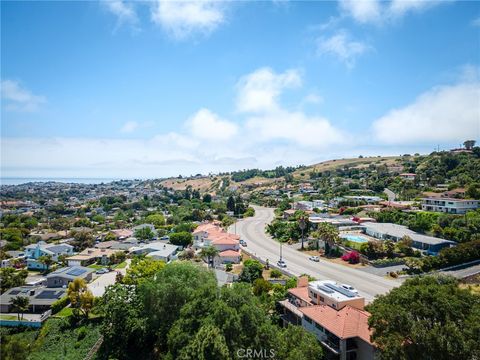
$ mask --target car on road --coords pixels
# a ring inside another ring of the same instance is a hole
[[[104,274],[109,272],[110,271],[106,268],[102,268],[97,270],[96,269],[96,274]]]
[[[340,287],[344,289],[349,291],[358,295],[358,290],[356,290],[353,286],[346,284],[341,284]]]
[[[320,261],[319,256],[311,256],[310,255],[309,260],[316,262],[319,262]]]
[[[279,266],[281,268],[286,268],[287,266],[284,260],[280,260],[277,262],[277,266]]]
[[[239,241],[240,245],[244,246],[245,248],[247,245],[247,244],[245,240],[241,239]]]

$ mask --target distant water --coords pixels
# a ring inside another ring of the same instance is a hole
[[[18,185],[27,183],[32,182],[52,182],[50,181],[65,183],[93,184],[107,183],[118,180],[120,179],[106,178],[24,178],[6,177],[2,177],[0,180],[0,185]]]

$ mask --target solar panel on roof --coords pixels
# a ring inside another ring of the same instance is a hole
[[[84,269],[78,268],[74,268],[76,269],[73,269],[67,272],[68,275],[74,276],[78,276],[86,272],[86,270]]]
[[[333,290],[326,287],[322,285],[320,285],[319,284],[318,289],[330,294],[334,292]]]
[[[45,290],[36,296],[37,299],[54,299],[59,298],[62,294],[62,292],[53,291],[49,290]]]
[[[332,284],[325,284],[327,287],[341,293],[342,294],[348,297],[357,297],[355,296],[357,295],[350,291],[334,285]]]

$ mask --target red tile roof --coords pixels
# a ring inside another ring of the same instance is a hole
[[[226,250],[219,253],[220,258],[221,257],[235,257],[240,256],[240,252],[238,251],[230,250]]]
[[[311,304],[312,303],[310,298],[308,294],[308,287],[295,287],[297,288],[292,288],[288,290],[289,293],[293,295],[299,299]]]
[[[343,339],[358,337],[370,344],[372,344],[370,339],[372,332],[368,326],[368,319],[370,315],[368,312],[354,308],[348,305],[338,311],[326,305],[316,305],[314,306],[304,307],[298,308],[302,313],[340,338]]]

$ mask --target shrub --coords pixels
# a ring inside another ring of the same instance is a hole
[[[77,334],[77,341],[83,340],[86,336],[87,335],[87,331],[85,327],[83,326],[79,328],[78,327]]]
[[[277,269],[272,269],[270,274],[271,278],[280,278],[282,276],[282,272]]]
[[[372,261],[371,264],[375,267],[385,267],[389,266],[400,265],[405,264],[405,258],[397,258],[393,259],[380,259]]]
[[[70,303],[69,299],[66,295],[65,297],[61,298],[53,303],[51,306],[52,314],[55,314],[62,310],[62,309]]]
[[[226,271],[231,271],[233,269],[233,265],[231,263],[227,263],[226,266]]]
[[[355,251],[351,251],[351,252],[344,254],[341,258],[342,260],[347,261],[351,264],[355,264],[359,263],[360,258],[359,253]]]

